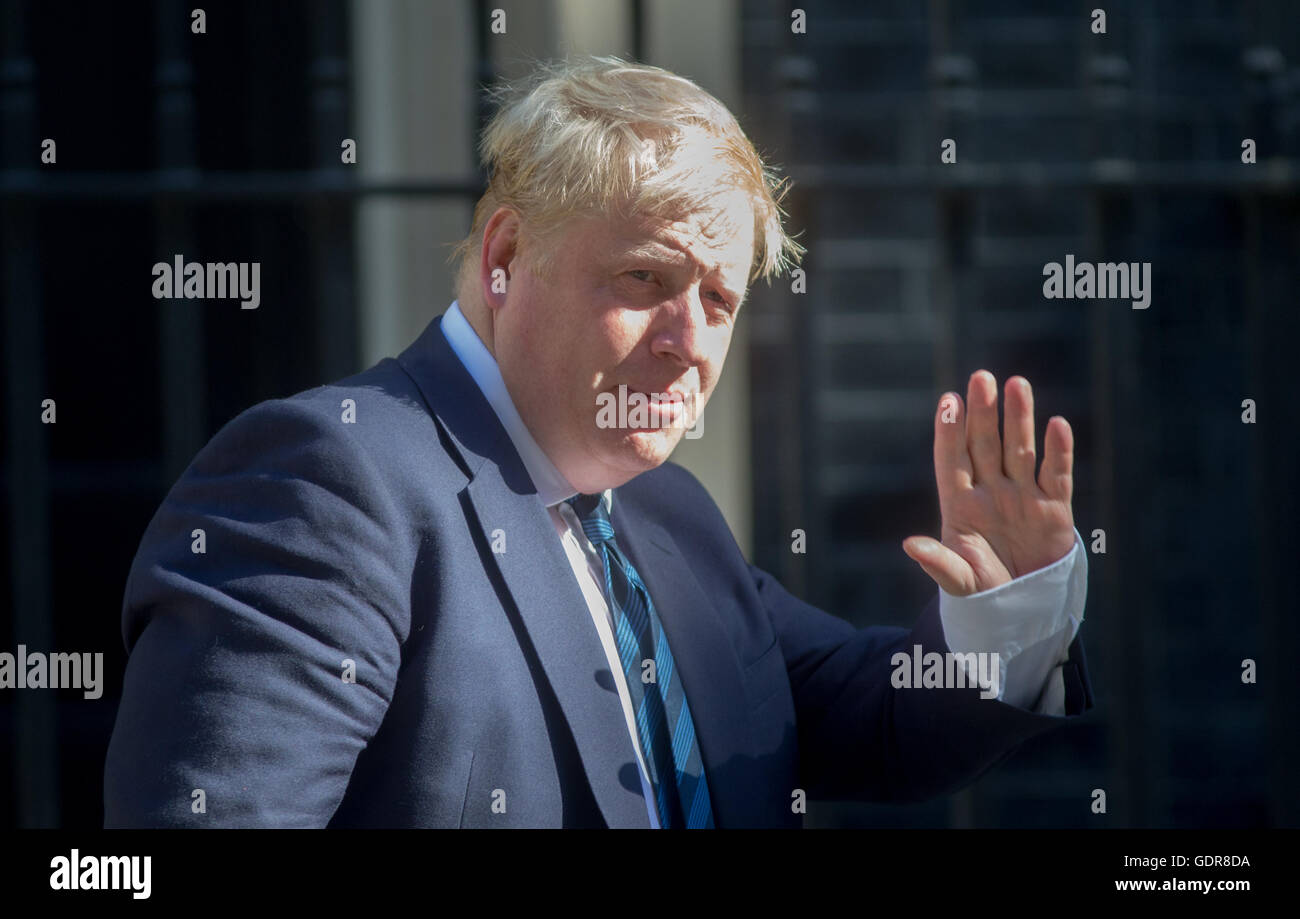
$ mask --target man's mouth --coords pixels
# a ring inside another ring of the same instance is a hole
[[[616,398],[621,389],[625,394],[627,429],[644,430],[692,426],[699,414],[698,393],[672,388],[665,391],[651,391],[634,388],[621,384],[612,391]]]
[[[648,418],[648,427],[655,428],[662,428],[672,426],[681,422],[685,414],[685,401],[683,395],[679,393],[674,396],[667,394],[659,394],[657,399],[649,399],[646,411]]]

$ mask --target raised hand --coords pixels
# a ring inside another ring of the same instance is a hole
[[[1048,420],[1044,436],[1044,458],[1037,476],[1032,390],[1026,378],[1014,375],[1005,383],[1004,436],[998,435],[997,380],[988,370],[978,370],[969,379],[967,399],[969,414],[955,391],[941,396],[935,417],[934,464],[942,517],[941,540],[916,534],[903,541],[903,549],[948,594],[962,596],[992,588],[1064,558],[1074,544],[1072,497],[1073,436],[1069,423],[1059,415]]]

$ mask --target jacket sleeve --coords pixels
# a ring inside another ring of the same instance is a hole
[[[1092,694],[1080,639],[1076,634],[1063,669],[1066,703],[1064,718],[1033,713],[993,698],[981,698],[980,688],[896,688],[894,654],[905,653],[909,660],[918,653],[946,652],[937,593],[911,629],[880,627],[857,628],[792,596],[770,574],[750,565],[757,591],[775,629],[785,660],[795,706],[800,780],[811,798],[889,802],[912,802],[946,794],[968,784],[1003,759],[1025,740],[1061,724],[1092,707]]]
[[[200,453],[166,497],[147,529],[127,580],[121,626],[129,658],[104,774],[105,827],[317,827],[327,825],[346,789],[356,758],[376,731],[391,700],[409,619],[410,571],[396,508],[363,447],[365,433],[303,400],[277,400],[257,405],[226,425]]]

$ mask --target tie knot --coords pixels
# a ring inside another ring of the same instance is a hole
[[[566,501],[573,509],[581,523],[585,534],[594,546],[613,539],[614,530],[604,503],[602,494],[578,494]]]

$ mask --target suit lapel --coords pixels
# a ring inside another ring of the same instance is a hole
[[[762,796],[753,794],[740,752],[750,748],[749,719],[743,675],[728,632],[670,535],[654,521],[626,513],[616,491],[611,516],[616,538],[645,583],[663,625],[689,705],[706,774],[717,827],[747,824],[745,816]]]
[[[619,779],[636,760],[617,692],[612,690],[608,664],[585,602],[551,522],[518,455],[486,398],[450,347],[436,318],[398,360],[419,386],[429,406],[460,453],[469,481],[462,493],[481,529],[480,551],[486,566],[496,566],[548,681],[567,720],[594,797],[609,827],[649,827],[645,801],[635,779],[626,786]],[[506,536],[506,552],[491,552],[492,532],[500,528]]]

